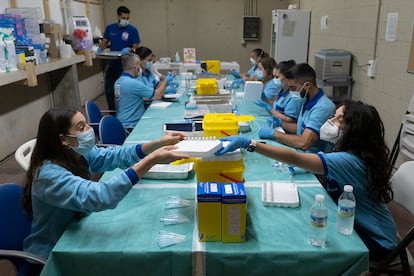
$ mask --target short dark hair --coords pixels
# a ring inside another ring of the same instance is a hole
[[[125,6],[119,6],[117,9],[117,14],[120,15],[123,13],[130,14],[130,10]]]
[[[314,70],[309,64],[305,63],[299,63],[294,66],[286,73],[285,77],[288,79],[293,79],[297,81],[299,83],[304,83],[307,81],[309,81],[316,85],[316,74]]]

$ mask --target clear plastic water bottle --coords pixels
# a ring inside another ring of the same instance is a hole
[[[116,83],[114,87],[114,91],[115,103],[116,109],[118,109],[119,103],[120,92],[121,86],[119,83]]]
[[[336,227],[338,232],[345,235],[352,235],[353,229],[355,214],[356,201],[353,192],[353,187],[350,185],[344,185],[344,191],[340,197],[338,201],[337,216],[337,220]]]
[[[311,208],[310,222],[309,237],[309,241],[311,245],[318,247],[323,247],[325,244],[327,232],[327,226],[328,210],[325,204],[325,197],[321,194],[317,194],[315,197],[315,201]]]

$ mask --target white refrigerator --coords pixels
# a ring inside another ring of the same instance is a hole
[[[310,21],[310,11],[298,10],[272,10],[272,22],[271,35],[270,56],[274,58],[277,63],[291,59],[295,60],[297,63],[308,62],[308,56],[309,35]]]

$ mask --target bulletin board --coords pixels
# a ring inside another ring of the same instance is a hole
[[[414,73],[414,27],[413,27],[411,39],[411,42],[409,56],[407,72],[412,73]]]

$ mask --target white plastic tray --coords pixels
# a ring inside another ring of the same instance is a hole
[[[179,165],[161,164],[157,164],[150,169],[143,177],[143,178],[150,179],[185,179],[187,178],[189,173],[193,170],[194,163],[190,162],[192,163],[187,163]]]
[[[264,206],[288,207],[294,208],[299,206],[299,198],[296,184],[292,183],[275,182],[267,181],[262,184],[262,202]]]

